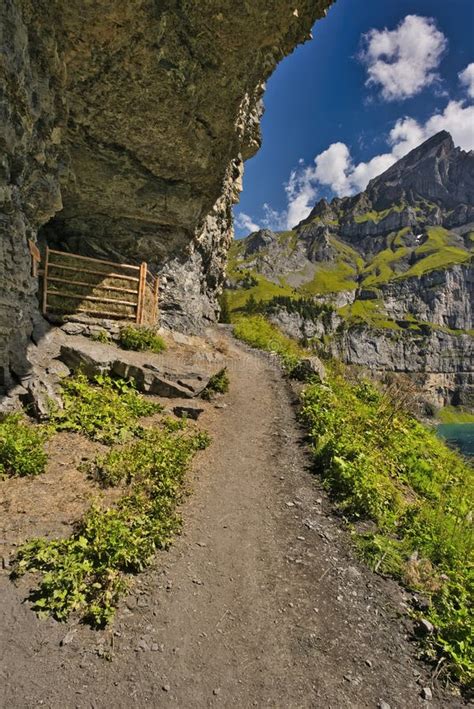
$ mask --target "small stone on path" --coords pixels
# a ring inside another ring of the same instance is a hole
[[[428,701],[430,701],[434,698],[433,697],[432,691],[430,687],[424,687],[422,690],[421,694],[422,698]]]
[[[65,646],[71,643],[72,642],[77,631],[76,629],[72,629],[62,638],[60,642],[60,646]]]

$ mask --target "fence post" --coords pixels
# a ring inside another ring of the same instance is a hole
[[[41,255],[39,250],[36,244],[30,239],[28,241],[29,249],[32,259],[32,276],[35,277],[38,275],[38,265],[41,260]]]
[[[43,274],[43,297],[42,310],[43,314],[46,314],[47,310],[48,281],[48,276],[49,254],[49,249],[47,245],[46,247],[45,260],[45,264]]]
[[[137,314],[136,323],[140,326],[143,322],[145,296],[146,286],[147,266],[147,262],[142,262],[140,266],[139,279],[138,299],[137,304]]]

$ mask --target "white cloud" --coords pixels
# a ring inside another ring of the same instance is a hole
[[[251,232],[257,231],[260,229],[259,225],[254,222],[250,216],[243,212],[239,212],[235,217],[234,223],[237,228]]]
[[[405,117],[397,120],[389,135],[388,143],[392,148],[391,154],[398,160],[412,150],[422,143],[425,138],[425,129],[414,119],[409,117]]]
[[[264,215],[261,221],[263,228],[270,229],[274,231],[277,231],[286,229],[286,220],[287,222],[286,210],[280,212],[272,208],[268,203],[263,203],[263,211]]]
[[[425,139],[433,135],[441,130],[446,130],[450,132],[456,145],[467,151],[474,149],[474,105],[465,106],[463,101],[450,101],[442,113],[434,114],[426,123],[424,127]]]
[[[362,162],[352,167],[349,177],[351,187],[345,194],[363,191],[370,180],[388,169],[396,160],[392,152],[376,156],[366,163]]]
[[[461,83],[466,89],[467,93],[470,98],[474,98],[474,62],[471,63],[458,75]]]
[[[407,15],[395,30],[371,30],[362,37],[363,49],[360,55],[361,62],[366,65],[368,77],[366,82],[368,86],[380,87],[383,98],[388,101],[403,99],[414,96],[439,78],[436,72],[447,44],[447,40],[441,31],[437,29],[435,22],[432,18],[422,17],[415,15]]]
[[[286,227],[290,229],[295,224],[305,218],[313,206],[317,196],[317,186],[314,180],[314,169],[300,164],[300,166],[292,171],[288,182],[285,186],[287,198],[286,223]]]
[[[324,185],[330,185],[334,193],[338,196],[347,192],[350,187],[348,180],[347,174],[350,169],[351,160],[349,150],[346,144],[338,142],[330,145],[328,149],[319,154],[315,159],[314,179]]]

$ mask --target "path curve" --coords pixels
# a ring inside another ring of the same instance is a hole
[[[183,507],[184,531],[170,551],[159,555],[155,566],[136,579],[133,591],[119,611],[112,629],[97,633],[83,627],[66,627],[51,620],[38,621],[26,603],[21,605],[24,589],[16,589],[3,573],[0,577],[0,707],[11,709],[42,706],[54,709],[128,709],[132,707],[254,707],[348,709],[379,706],[381,699],[395,709],[428,706],[420,697],[420,689],[427,684],[426,669],[415,660],[415,647],[406,640],[403,622],[397,616],[404,597],[396,585],[372,575],[354,560],[340,524],[331,514],[330,505],[311,469],[311,462],[295,417],[294,396],[271,358],[253,352],[229,339],[229,365],[231,385],[226,407],[212,410],[202,424],[212,432],[213,445],[198,457],[191,481],[193,491]],[[457,700],[436,694],[430,707],[462,706]]]

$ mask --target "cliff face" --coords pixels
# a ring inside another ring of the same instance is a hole
[[[0,388],[9,381],[10,371],[23,375],[29,366],[24,357],[25,348],[37,316],[37,280],[31,277],[31,259],[28,248],[28,239],[36,240],[38,229],[62,207],[59,183],[64,158],[60,148],[61,132],[66,120],[67,112],[63,97],[64,65],[59,56],[56,39],[50,31],[38,32],[38,16],[42,17],[43,27],[54,27],[53,3],[15,3],[7,0],[0,5],[0,43],[2,50],[0,65],[0,338]]]
[[[0,199],[1,215],[0,369],[2,378],[26,365],[20,356],[35,321],[37,282],[31,278],[27,239],[45,241],[72,251],[135,261],[147,260],[163,277],[161,298],[165,322],[187,330],[216,317],[216,295],[222,283],[225,254],[231,239],[231,208],[239,192],[243,161],[255,153],[260,144],[259,121],[264,83],[277,64],[297,44],[307,38],[314,20],[323,15],[331,0],[257,0],[233,3],[228,0],[194,2],[183,0],[103,0],[68,3],[63,0],[6,0],[0,6],[0,27],[2,47],[2,90],[0,96]]]
[[[474,273],[471,264],[464,265],[460,264],[444,269],[430,271],[418,277],[402,279],[382,285],[380,289],[385,311],[390,319],[396,321],[411,318],[419,322],[425,322],[453,330],[462,330],[467,331],[474,330],[473,310],[474,306]]]
[[[474,405],[474,370],[472,337],[468,334],[456,334],[435,330],[413,333],[405,331],[383,331],[361,325],[337,333],[330,341],[329,352],[348,364],[361,365],[379,373],[392,372],[408,374],[422,387],[427,400],[439,407],[446,405],[462,405],[472,409]]]
[[[376,370],[418,373],[433,401],[438,404],[455,402],[473,406],[474,351],[472,338],[474,281],[472,258],[474,243],[474,154],[457,149],[448,133],[441,132],[414,150],[384,173],[370,182],[366,190],[357,196],[318,202],[306,219],[289,232],[275,233],[268,230],[254,233],[233,246],[230,273],[231,297],[239,306],[248,297],[260,298],[271,319],[293,337],[316,338],[332,353],[349,363],[364,365]],[[308,298],[313,302],[331,305],[333,315],[323,321],[306,306],[297,311],[273,296]]]

